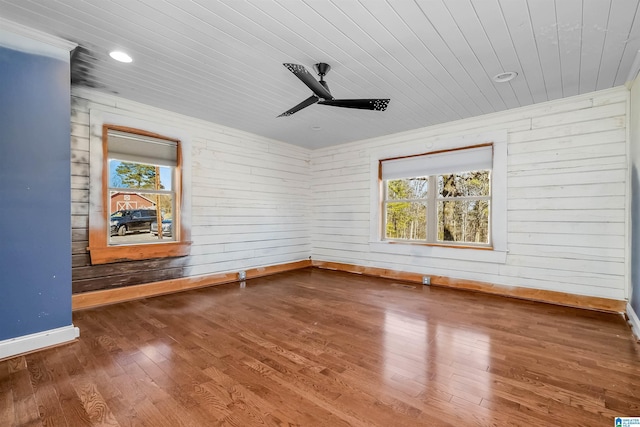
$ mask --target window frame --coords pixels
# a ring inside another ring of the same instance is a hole
[[[507,157],[508,133],[506,129],[489,130],[479,133],[453,133],[449,137],[441,128],[433,131],[429,128],[402,136],[374,149],[369,153],[370,167],[369,251],[373,254],[398,255],[405,257],[403,263],[420,264],[427,258],[497,264],[505,264],[508,256],[507,231]],[[491,229],[492,247],[472,247],[468,246],[416,243],[405,241],[392,242],[383,240],[382,214],[383,208],[382,202],[384,198],[381,171],[378,161],[385,159],[414,156],[418,153],[433,152],[443,150],[460,149],[484,143],[493,143]]]
[[[386,237],[387,215],[387,203],[396,201],[388,199],[388,185],[384,184],[392,179],[383,180],[383,162],[397,160],[408,158],[426,157],[440,154],[458,152],[486,147],[491,147],[493,158],[493,143],[484,143],[474,145],[433,151],[417,154],[378,159],[378,168],[379,184],[382,188],[381,213],[380,217],[381,223],[381,240],[390,243],[412,244],[433,246],[456,247],[461,247],[477,249],[493,249],[492,242],[492,209],[491,204],[493,189],[491,176],[493,169],[481,169],[490,171],[490,190],[488,196],[441,197],[438,190],[437,178],[443,175],[463,173],[468,171],[452,171],[448,173],[436,173],[407,178],[407,179],[424,177],[428,179],[426,199],[403,199],[398,201],[408,201],[424,202],[426,206],[426,238],[413,240],[390,238]],[[448,201],[464,201],[466,200],[489,200],[490,212],[488,224],[489,243],[438,241],[438,203]]]
[[[184,203],[183,178],[183,161],[182,144],[180,140],[153,132],[137,128],[107,123],[103,123],[101,127],[101,136],[102,145],[100,155],[101,159],[100,163],[92,162],[92,165],[101,164],[101,185],[92,186],[91,191],[98,190],[99,194],[90,195],[93,201],[100,201],[94,209],[90,209],[89,216],[89,252],[92,265],[112,263],[116,262],[185,256],[189,254],[191,245],[190,232],[182,215]],[[175,202],[175,210],[174,214],[177,220],[174,224],[174,230],[177,234],[175,240],[149,243],[139,243],[123,245],[109,245],[109,213],[110,207],[107,201],[109,190],[108,175],[109,177],[108,136],[108,130],[124,132],[149,137],[172,141],[177,143],[177,154],[176,165],[174,169]],[[92,173],[89,180],[99,175]]]

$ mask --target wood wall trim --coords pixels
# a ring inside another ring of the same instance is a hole
[[[88,247],[87,249],[91,255],[91,264],[95,265],[127,261],[143,260],[159,258],[188,256],[190,251],[191,242],[180,241],[178,242],[173,242],[146,244],[129,245],[97,247]]]
[[[72,295],[72,310],[77,310],[90,308],[127,301],[204,287],[238,281],[237,272],[223,273],[181,278],[131,286],[81,293]],[[302,260],[294,262],[263,267],[259,267],[246,270],[247,279],[260,277],[282,272],[311,267],[311,260]]]
[[[483,143],[466,146],[437,150],[416,154],[407,155],[388,158],[380,159],[379,162],[380,164],[385,161],[399,160],[401,159],[410,158],[440,154],[448,152],[462,151],[470,149],[480,148],[482,147],[493,146],[493,142],[486,142],[488,143]]]
[[[440,276],[431,276],[431,284],[434,286],[474,291],[515,298],[606,312],[624,313],[627,305],[626,301],[597,297],[578,295],[561,292],[500,285],[484,282]],[[72,298],[72,307],[74,311],[127,301],[238,281],[236,272],[224,273],[180,278],[132,286],[74,294]],[[421,284],[423,274],[334,262],[302,260],[294,262],[250,269],[246,270],[247,279],[255,278],[312,266],[316,268],[326,269],[385,278]]]
[[[617,300],[599,297],[586,296],[554,291],[527,288],[501,285],[484,282],[431,275],[431,285],[435,286],[468,290],[515,298],[599,311],[622,313],[626,310],[627,302],[623,300]],[[399,271],[388,269],[314,260],[312,263],[313,267],[340,271],[417,283],[422,283],[423,274]]]
[[[112,124],[103,124],[103,140],[107,139],[106,134],[107,130],[112,130],[144,136],[159,139],[180,143],[179,139],[169,137],[153,132],[127,126],[116,125]]]
[[[437,243],[426,242],[418,241],[403,241],[387,239],[383,241],[392,244],[412,245],[416,246],[439,247],[460,249],[483,250],[493,251],[495,247],[491,246],[478,246],[457,244]]]

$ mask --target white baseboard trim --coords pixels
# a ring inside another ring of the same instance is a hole
[[[49,330],[0,341],[0,360],[36,350],[58,345],[75,339],[79,337],[79,328],[70,325],[63,327]]]
[[[636,339],[640,340],[640,319],[637,314],[632,307],[628,302],[626,312],[629,319],[629,323],[631,324],[632,328],[632,330],[636,338]]]

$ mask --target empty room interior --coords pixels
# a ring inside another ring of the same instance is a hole
[[[0,426],[624,426],[640,419],[640,0],[108,0],[0,0]]]

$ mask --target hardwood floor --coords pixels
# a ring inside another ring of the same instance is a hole
[[[410,285],[388,280],[315,269],[305,269],[248,281],[245,288],[236,283],[76,312],[73,323],[81,329],[81,338],[72,344],[0,362],[0,426],[271,426],[477,426],[612,426],[614,416],[640,416],[640,348],[621,316],[503,298],[475,293]]]

